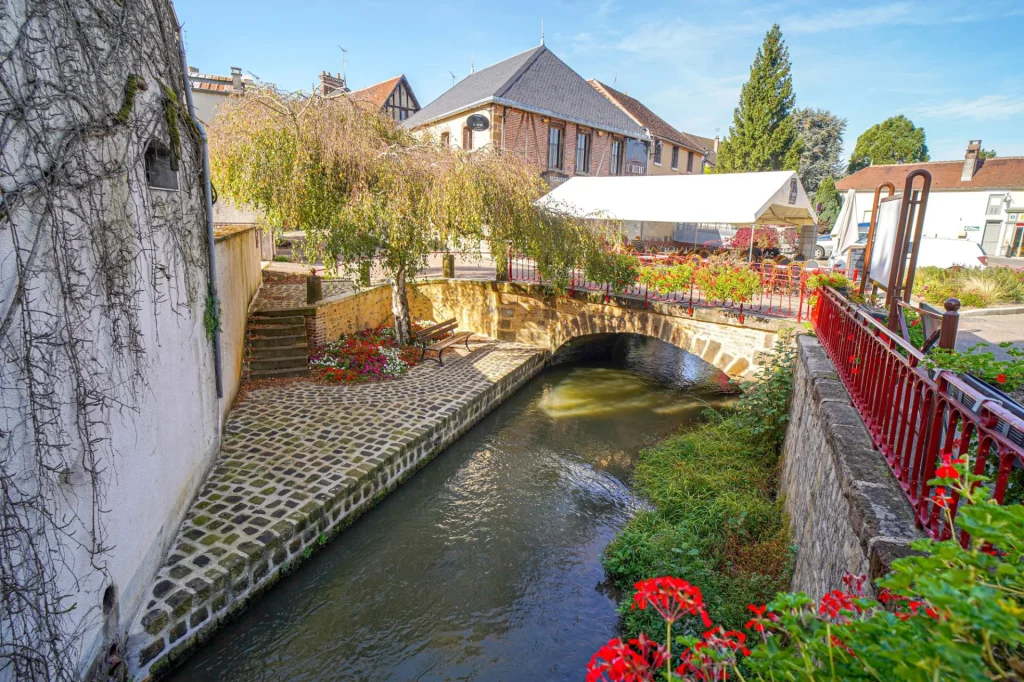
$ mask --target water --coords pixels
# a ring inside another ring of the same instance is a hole
[[[599,554],[639,505],[627,485],[639,451],[683,425],[697,421],[706,404],[727,404],[723,383],[700,376],[708,366],[661,341],[627,337],[616,345],[612,360],[554,367],[544,372],[359,520],[217,635],[179,670],[174,679],[195,681],[446,680],[579,680],[595,649],[617,634],[616,596],[607,585]]]

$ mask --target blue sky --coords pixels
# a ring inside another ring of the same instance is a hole
[[[400,0],[331,2],[247,0],[175,0],[185,30],[189,62],[205,73],[227,74],[232,65],[288,89],[311,89],[322,70],[341,71],[340,45],[346,47],[349,85],[356,89],[405,72],[423,106],[452,85],[451,71],[460,79],[469,73],[471,60],[479,69],[538,44],[543,18],[547,46],[583,76],[611,83],[640,99],[678,129],[706,136],[726,135],[755,51],[773,22],[780,24],[791,54],[797,105],[825,108],[849,120],[845,143],[847,153],[865,128],[901,112],[925,128],[932,159],[961,159],[969,138],[978,138],[1001,156],[1024,155],[1024,0],[841,2],[702,0],[679,2],[608,0],[593,2],[566,0],[494,2],[467,0],[434,3]]]

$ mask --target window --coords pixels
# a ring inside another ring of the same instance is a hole
[[[1002,210],[1002,206],[1004,195],[1002,194],[994,194],[989,196],[988,203],[986,211],[986,215],[999,215]]]
[[[161,189],[178,190],[177,169],[177,163],[168,147],[159,141],[154,140],[149,143],[145,153],[145,162],[147,182],[150,187]]]
[[[591,133],[577,133],[576,160],[576,173],[590,173],[591,141]]]
[[[609,175],[616,176],[621,174],[622,156],[622,142],[617,140],[611,142],[611,153]]]
[[[695,155],[692,151],[688,151],[687,160],[687,164],[686,173],[692,173],[693,171],[694,159]]]
[[[473,147],[473,142],[472,131],[468,126],[463,128],[463,134],[462,145],[464,150],[471,150]]]
[[[798,194],[798,182],[796,177],[790,179],[790,194],[788,203],[792,205],[796,203],[797,198]]]
[[[657,140],[654,142],[653,163],[656,165],[661,165],[662,155],[662,144],[661,140]]]
[[[672,151],[671,164],[671,168],[674,170],[678,170],[679,162],[679,148],[673,145]]]
[[[446,147],[450,146],[450,132],[442,132],[440,138],[441,144]]]
[[[558,170],[563,169],[564,139],[564,132],[562,128],[553,126],[549,128],[548,157],[548,168]]]

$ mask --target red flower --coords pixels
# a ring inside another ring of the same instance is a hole
[[[914,319],[916,320],[911,321],[910,325],[911,327],[915,327],[919,325],[920,324],[920,320],[918,319]]]
[[[947,495],[945,487],[939,485],[935,490],[932,500],[935,504],[941,508],[946,508],[953,499],[952,497]]]
[[[673,623],[681,616],[687,614],[700,616],[706,627],[712,624],[704,608],[702,595],[700,589],[681,579],[666,576],[635,582],[636,591],[632,608],[644,609],[649,605],[668,623]]]
[[[853,596],[859,597],[863,596],[863,586],[867,579],[867,575],[865,574],[856,575],[846,572],[842,578],[843,583],[844,583]]]
[[[1001,374],[997,375],[996,379],[997,383],[1004,384],[1006,384],[1005,383],[1007,379],[1006,375],[1001,373]]]
[[[612,682],[650,682],[654,680],[654,672],[667,661],[667,655],[664,647],[648,639],[645,635],[641,634],[638,638],[625,643],[620,639],[611,640],[594,654],[587,667],[586,682],[595,682],[606,678]]]
[[[759,633],[764,633],[765,629],[764,616],[767,606],[765,605],[758,607],[752,604],[748,604],[747,608],[754,614],[755,618],[748,621],[744,626],[748,629],[753,630]]]
[[[841,611],[853,611],[854,607],[851,595],[840,590],[833,590],[822,597],[819,608],[819,613],[823,615],[827,614],[831,618],[837,617]]]
[[[936,477],[946,479],[958,479],[961,473],[953,466],[965,464],[965,460],[961,458],[953,459],[951,454],[943,454],[941,457],[942,463],[936,472]]]

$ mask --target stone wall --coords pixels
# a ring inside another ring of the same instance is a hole
[[[909,543],[921,536],[914,524],[912,510],[881,454],[873,449],[871,438],[824,349],[814,337],[803,335],[797,338],[798,354],[779,487],[780,494],[785,496],[785,508],[790,516],[794,543],[799,548],[791,588],[818,598],[830,590],[843,587],[841,580],[845,572],[876,578],[888,572],[891,560],[909,554]]]
[[[260,247],[261,234],[255,225],[220,228],[216,231],[215,256],[221,330],[221,346],[223,394],[220,404],[220,417],[223,424],[233,403],[240,384],[245,341],[245,332],[249,305],[261,285],[262,277]]]
[[[658,338],[697,355],[732,377],[750,377],[775,343],[779,330],[792,325],[791,321],[746,314],[742,322],[736,311],[696,308],[692,316],[680,305],[648,301],[615,295],[606,301],[603,294],[578,291],[566,296],[549,295],[544,285],[464,279],[436,279],[410,285],[410,309],[413,319],[441,321],[455,317],[461,329],[492,338],[543,347],[552,353],[571,339],[594,334],[634,333]],[[307,318],[307,331],[312,346],[337,339],[341,335],[391,322],[390,286],[385,284],[316,303],[315,314]]]

